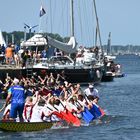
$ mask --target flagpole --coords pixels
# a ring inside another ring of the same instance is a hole
[[[50,20],[51,24],[50,29],[51,27],[51,34],[52,32],[52,5],[51,0],[50,1]]]
[[[44,14],[45,16],[46,12],[42,5],[41,6],[40,10],[40,14],[39,17],[40,15],[39,27],[39,31],[41,34],[41,30],[42,18]]]
[[[40,17],[39,20],[39,33],[41,33],[41,29],[42,17]]]

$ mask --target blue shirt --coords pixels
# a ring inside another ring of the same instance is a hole
[[[12,95],[12,103],[20,103],[21,104],[25,102],[25,95],[24,88],[23,87],[19,85],[14,85],[16,86],[12,86],[10,89],[10,91]]]

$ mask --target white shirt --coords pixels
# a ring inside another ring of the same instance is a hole
[[[44,106],[42,110],[45,116],[47,116],[51,113],[55,111],[58,111],[54,108],[49,104],[48,104]],[[52,114],[51,117],[46,117],[42,120],[47,121],[51,121],[49,120],[54,121],[60,121],[60,120],[56,115]]]
[[[84,90],[84,93],[88,96],[89,95],[93,95],[94,97],[98,97],[99,99],[99,94],[98,90],[94,88],[92,91],[88,88]]]
[[[33,108],[33,110],[30,122],[43,122],[43,120],[41,118],[42,112],[42,108],[44,107],[40,106],[39,106],[36,104]]]
[[[69,110],[73,110],[77,111],[78,110],[76,106],[73,104],[69,102],[67,104],[67,109]]]

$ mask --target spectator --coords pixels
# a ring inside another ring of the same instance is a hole
[[[6,64],[11,64],[13,60],[13,49],[11,45],[12,44],[9,44],[5,51],[6,60]]]

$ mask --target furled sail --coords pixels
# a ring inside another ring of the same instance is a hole
[[[75,53],[76,53],[77,49],[76,46],[76,42],[74,37],[71,37],[68,43],[64,43],[54,39],[49,36],[47,36],[48,45],[51,45],[53,47],[58,48],[58,49],[70,54]]]
[[[37,34],[33,36],[33,37],[26,41],[23,41],[21,44],[21,46],[28,46],[26,47],[31,46],[38,46],[49,45],[55,48],[59,48],[58,49],[65,52],[66,53],[73,54],[71,53],[76,53],[77,49],[76,50],[76,45],[77,45],[74,37],[71,37],[68,43],[64,43],[54,39],[49,36],[45,37],[44,36],[40,34]]]

